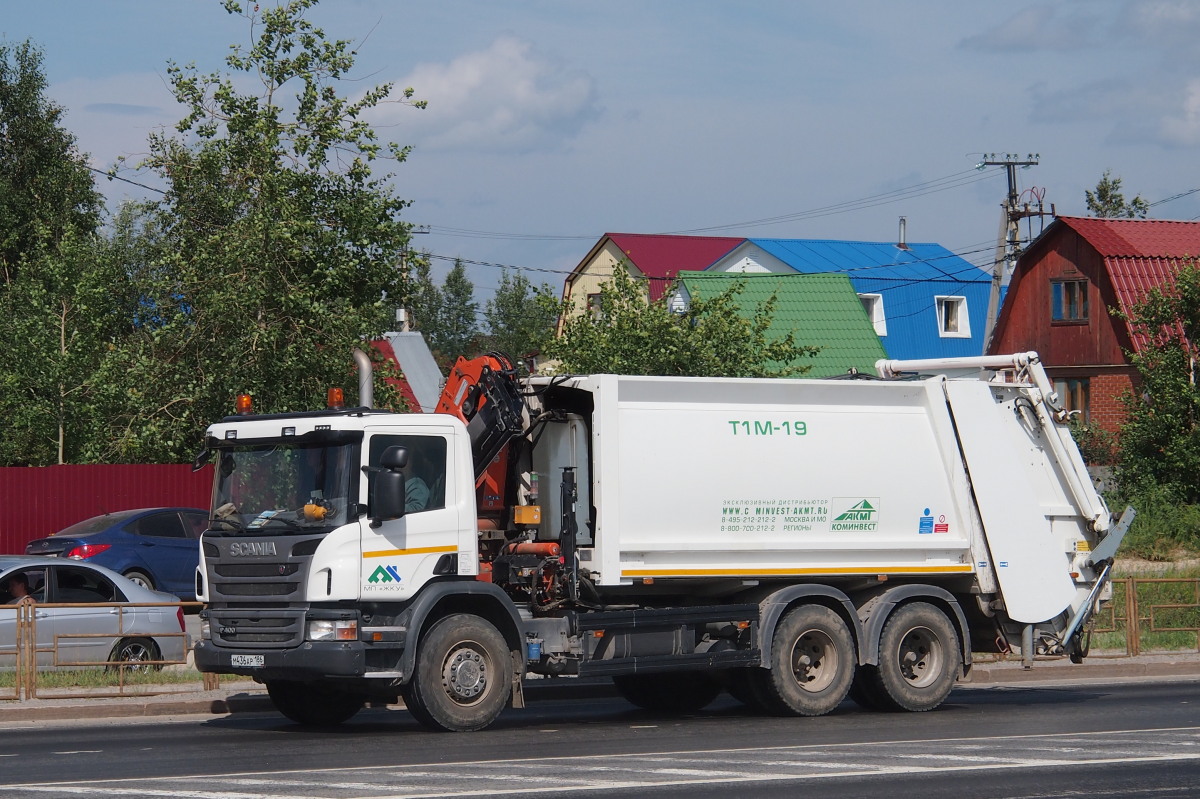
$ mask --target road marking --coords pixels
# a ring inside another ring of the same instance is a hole
[[[866,742],[842,745],[808,745],[679,752],[630,753],[610,756],[600,765],[592,755],[460,763],[301,769],[222,775],[199,774],[155,779],[49,782],[6,786],[27,794],[163,797],[167,799],[346,799],[366,795],[376,799],[425,799],[429,797],[473,797],[611,790],[642,791],[652,788],[766,782],[808,782],[872,776],[981,772],[1049,767],[1055,769],[1103,765],[1200,762],[1200,727],[1148,730],[913,741]]]

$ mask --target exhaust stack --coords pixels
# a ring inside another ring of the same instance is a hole
[[[355,348],[352,353],[358,369],[359,387],[359,402],[362,407],[369,408],[373,407],[373,369],[369,358],[363,350]]]

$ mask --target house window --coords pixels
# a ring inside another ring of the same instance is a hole
[[[1086,322],[1088,318],[1088,282],[1084,280],[1051,280],[1051,322],[1076,323]]]
[[[940,337],[957,337],[966,338],[971,337],[965,297],[945,296],[939,296],[935,298]]]
[[[597,293],[591,293],[587,295],[587,310],[593,320],[599,319],[601,311],[601,295],[598,291]]]
[[[1077,412],[1081,421],[1089,422],[1090,398],[1090,387],[1088,378],[1080,379],[1059,379],[1054,381],[1054,388],[1059,397],[1059,401],[1063,408],[1071,412]]]
[[[883,299],[881,294],[860,294],[858,295],[867,314],[872,323],[876,333],[880,336],[887,336],[887,331],[886,319],[884,311]]]

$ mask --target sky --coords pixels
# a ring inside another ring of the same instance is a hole
[[[1066,215],[1086,215],[1085,194],[1110,169],[1127,196],[1147,199],[1154,219],[1200,218],[1200,4],[1191,0],[1070,0],[989,4],[956,0],[852,0],[836,3],[801,0],[324,0],[307,14],[330,38],[354,41],[359,61],[341,93],[352,97],[388,81],[429,103],[425,110],[389,103],[370,117],[381,137],[413,148],[407,161],[391,169],[397,195],[412,202],[404,219],[426,231],[413,244],[431,254],[435,275],[462,258],[483,302],[509,267],[560,291],[565,278],[606,231],[895,242],[903,215],[909,242],[938,242],[978,265],[991,265],[1008,184],[1004,167],[975,168],[981,161],[1036,154],[1038,165],[1016,170],[1018,192]],[[146,154],[146,136],[184,116],[169,92],[166,65],[194,63],[201,72],[221,71],[230,46],[250,42],[249,25],[211,0],[0,0],[0,39],[11,45],[30,39],[43,51],[49,97],[67,110],[64,122],[98,169]],[[146,192],[131,184],[100,181],[112,205]],[[154,173],[125,171],[131,180],[161,186]],[[1044,223],[1034,218],[1021,232],[1037,234]]]

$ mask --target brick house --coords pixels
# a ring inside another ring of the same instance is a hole
[[[1120,398],[1137,384],[1137,374],[1127,356],[1145,344],[1144,337],[1132,335],[1128,324],[1111,312],[1115,309],[1128,313],[1151,287],[1170,287],[1181,264],[1200,254],[1200,222],[1059,217],[1019,257],[988,350],[991,355],[1037,350],[1067,409],[1079,411],[1084,420],[1111,433],[1116,433],[1125,417]]]

